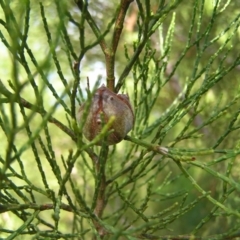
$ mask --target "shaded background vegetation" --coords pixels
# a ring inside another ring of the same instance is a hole
[[[128,75],[124,80],[120,90],[129,94],[136,116],[136,122],[133,130],[130,134],[133,138],[110,147],[108,154],[102,152],[104,148],[94,146],[90,148],[100,159],[107,158],[106,171],[107,180],[111,182],[106,190],[107,204],[102,218],[104,229],[111,233],[105,239],[130,238],[146,238],[170,235],[188,238],[192,235],[208,239],[224,239],[228,236],[232,238],[239,235],[240,220],[239,203],[239,96],[239,34],[239,11],[240,3],[236,1],[157,1],[151,0],[151,15],[156,14],[160,4],[164,13],[159,15],[159,21]],[[24,1],[23,5],[15,1],[1,1],[0,19],[1,43],[0,79],[9,92],[17,94],[14,97],[1,91],[1,108],[0,153],[1,159],[0,238],[20,239],[24,233],[24,239],[55,239],[59,238],[72,239],[86,239],[94,235],[100,237],[101,233],[95,231],[94,219],[80,200],[80,194],[90,209],[97,189],[96,176],[90,155],[83,151],[75,156],[82,146],[54,124],[46,123],[45,114],[35,107],[29,110],[19,103],[19,96],[36,106],[42,107],[55,118],[59,120],[77,135],[77,129],[72,112],[72,86],[80,80],[76,101],[76,108],[87,98],[86,81],[88,76],[91,90],[96,82],[107,84],[104,55],[90,26],[74,1]],[[116,54],[115,70],[116,86],[140,41],[143,37],[144,25],[140,15],[146,13],[147,1],[135,1],[130,4],[124,23],[124,27]],[[119,1],[89,1],[88,10],[102,33],[106,30],[105,42],[110,42]],[[144,147],[145,142],[173,148],[173,156],[163,156]],[[79,66],[79,73],[75,68],[83,49],[80,40],[85,39],[85,46],[91,46],[84,54]],[[189,148],[193,150],[193,156],[197,161],[181,163],[177,160],[186,160],[184,150],[188,153]],[[214,149],[203,155],[200,149]],[[217,152],[218,149],[228,149],[222,153]],[[185,170],[195,179],[191,181]],[[63,184],[63,180],[66,175],[68,181]],[[69,207],[60,207],[60,202]],[[70,167],[72,158],[75,166]],[[32,217],[31,223],[24,225]],[[53,88],[59,97],[54,96]],[[207,196],[217,201],[211,201]],[[138,10],[142,5],[143,11]],[[38,89],[36,93],[35,83]]]

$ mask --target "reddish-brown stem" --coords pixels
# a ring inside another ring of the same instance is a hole
[[[105,204],[105,199],[106,181],[105,174],[101,177],[100,182],[101,180],[99,191],[97,198],[97,202],[96,206],[94,210],[95,215],[99,218],[103,217],[102,216]],[[101,237],[105,236],[107,233],[106,229],[100,225],[98,221],[93,220],[93,222],[95,226],[97,231]]]
[[[114,92],[115,88],[115,73],[114,75],[115,67],[115,57],[120,38],[122,32],[125,16],[130,4],[134,0],[121,0],[120,6],[116,18],[112,39],[110,46],[107,46],[104,37],[99,42],[101,48],[105,56],[106,68],[107,82],[107,86],[110,90]],[[100,163],[98,160],[95,164],[97,175],[99,183],[96,194],[96,204],[94,208],[94,212],[97,217],[101,219],[105,204],[106,177],[105,176],[105,163]],[[87,6],[84,7],[84,4],[82,0],[76,0],[77,6],[78,4],[79,9],[85,13],[86,19],[92,30],[97,38],[101,38],[101,33],[95,22],[90,14],[87,9]],[[106,235],[106,231],[96,220],[92,220],[100,236],[102,237]],[[107,150],[101,158],[100,156],[100,161],[106,161],[108,153]]]
[[[106,61],[107,81],[107,86],[111,91],[115,92],[115,78],[114,74],[115,58],[116,52],[119,42],[120,37],[122,32],[124,20],[126,15],[127,10],[130,4],[133,0],[121,0],[120,8],[116,19],[115,24],[114,30],[112,38],[111,47],[107,49],[106,48],[104,52]]]
[[[107,86],[110,90],[114,92],[115,80],[114,72],[115,64],[115,54],[112,49],[106,49],[104,53],[105,54],[106,66],[107,82]]]
[[[106,204],[105,195],[106,188],[107,186],[106,182],[105,169],[105,165],[107,160],[108,152],[108,147],[106,146],[102,146],[102,153],[101,153],[98,161],[96,163],[95,161],[95,166],[97,177],[99,182],[99,186],[96,188],[97,194],[96,203],[94,209],[94,213],[97,218],[100,219],[102,218],[103,211]],[[93,219],[93,222],[97,231],[101,238],[102,238],[108,233],[104,227],[97,221]]]
[[[120,37],[122,32],[124,20],[126,15],[126,13],[128,9],[131,2],[133,2],[133,0],[121,0],[120,11],[119,9],[118,15],[116,19],[116,21],[114,31],[112,41],[112,50],[114,53],[116,52]]]
[[[105,203],[105,197],[106,181],[105,173],[104,169],[100,174],[100,170],[98,170],[98,174],[100,177],[100,185],[98,194],[97,198],[97,202],[96,206],[94,210],[94,212],[98,218],[102,218],[100,217],[102,216]],[[99,168],[99,162],[97,165],[97,168]]]
[[[100,45],[103,52],[105,56],[106,68],[107,82],[107,86],[111,91],[116,92],[114,91],[115,83],[115,76],[114,72],[115,62],[115,56],[120,37],[122,32],[124,20],[126,15],[127,10],[130,4],[134,0],[121,0],[120,7],[116,18],[114,31],[113,33],[111,45],[109,48],[106,43],[104,38],[102,38],[99,42]],[[76,0],[77,6],[78,4],[79,9],[85,13],[86,19],[92,30],[97,38],[101,38],[101,33],[90,13],[89,13],[82,0]]]

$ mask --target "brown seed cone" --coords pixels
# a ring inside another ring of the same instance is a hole
[[[117,143],[121,141],[127,134],[132,128],[134,124],[134,116],[133,112],[128,96],[124,94],[116,94],[107,88],[103,84],[96,92],[92,99],[92,101],[87,118],[85,124],[83,128],[83,133],[86,138],[90,141],[94,139],[100,132],[102,128],[103,124],[102,123],[102,118],[104,121],[106,124],[112,115],[115,119],[110,129],[115,130],[109,134],[106,141],[108,145],[112,145]],[[84,110],[85,104],[80,106],[77,117],[80,122]],[[97,145],[101,145],[100,141]]]

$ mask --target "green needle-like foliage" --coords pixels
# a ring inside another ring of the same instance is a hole
[[[22,1],[0,0],[0,142],[0,239],[175,239],[240,239],[240,182],[240,139],[240,84],[239,77],[240,56],[239,37],[240,14],[238,1],[204,0],[186,1],[182,0],[164,1],[149,0],[93,1],[76,0],[72,1]],[[128,93],[135,117],[134,127],[121,143],[111,146],[106,145],[109,131],[117,116],[113,116],[106,122],[102,121],[102,130],[91,142],[84,138],[83,132],[95,93],[102,83],[115,93]],[[77,120],[78,106],[85,102],[81,121]],[[101,146],[95,145],[101,141]]]

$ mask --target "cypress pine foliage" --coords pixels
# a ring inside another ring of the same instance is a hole
[[[26,0],[22,2],[1,0],[0,19],[1,56],[0,67],[0,212],[0,239],[232,239],[240,237],[239,185],[240,125],[239,117],[240,95],[239,66],[240,62],[239,39],[240,16],[237,1],[207,1],[201,0],[191,1],[177,0],[171,1],[125,0],[108,2],[102,1],[34,1]],[[128,93],[135,115],[134,127],[121,143],[111,146],[107,146],[106,139],[111,122],[107,123],[98,136],[91,141],[87,141],[82,133],[94,93],[102,82],[114,93]],[[79,107],[84,101],[86,109],[80,122],[76,118]],[[101,146],[95,146],[99,139],[103,140]],[[105,74],[100,71],[104,64]]]

